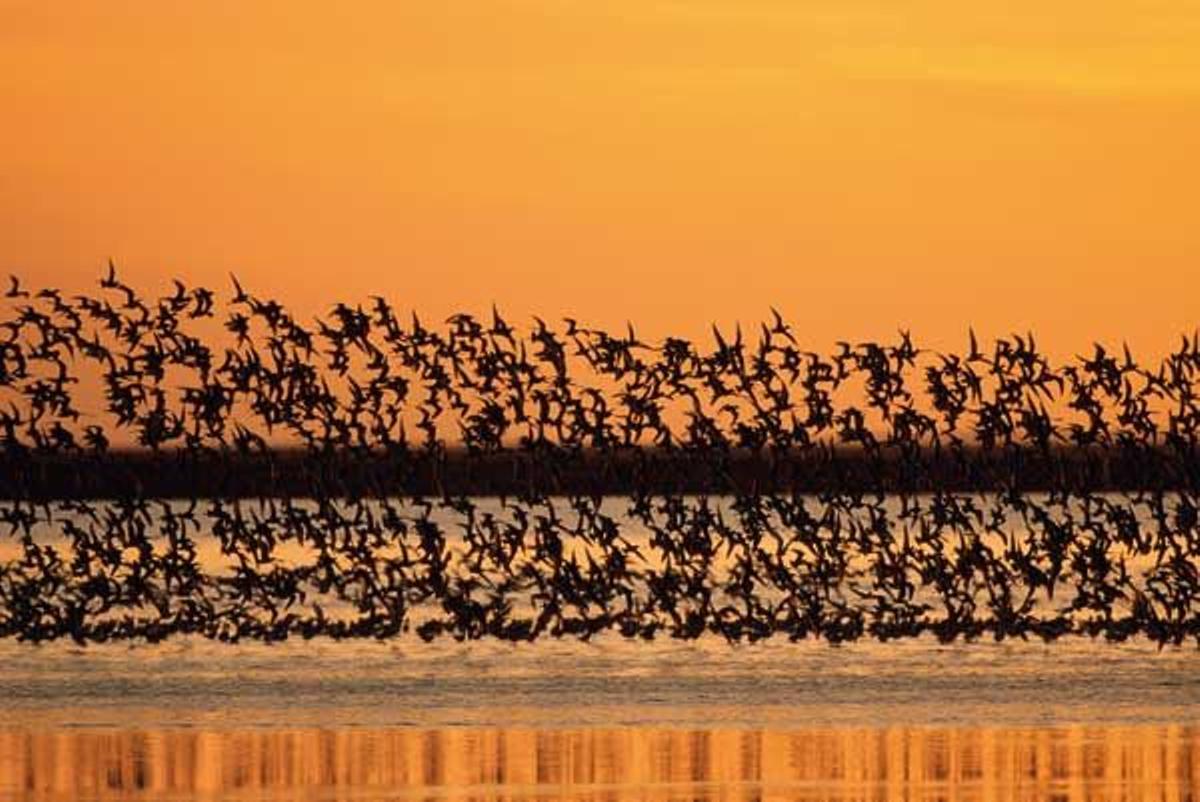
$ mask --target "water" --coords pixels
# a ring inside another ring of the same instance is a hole
[[[930,639],[886,643],[864,641],[842,646],[776,641],[734,647],[714,638],[691,643],[626,641],[614,635],[587,643],[549,640],[522,644],[405,641],[401,644],[317,641],[230,646],[200,641],[172,641],[160,646],[0,646],[1,724],[26,727],[263,727],[286,726],[388,727],[573,727],[606,726],[736,727],[887,726],[1057,725],[1066,723],[1165,724],[1200,718],[1200,660],[1192,649],[1162,649],[1142,643],[1108,644],[1068,638],[1049,645],[1018,642],[941,645]]]
[[[0,644],[0,798],[9,799],[239,799],[514,798],[647,799],[1190,799],[1200,777],[1200,673],[1194,651],[1068,639],[1049,645],[1017,642],[941,645],[930,639],[884,644],[763,643],[735,648],[715,639],[685,644],[603,638],[597,642],[551,641],[523,644],[289,642],[274,646],[178,641],[152,647]]]
[[[0,800],[553,799],[606,800],[950,800],[1080,802],[1084,800],[1190,801],[1200,785],[1200,658],[1194,648],[1161,648],[1142,640],[1112,643],[1073,637],[1050,643],[1015,641],[942,644],[932,638],[843,644],[777,639],[737,647],[711,636],[693,642],[625,640],[610,633],[588,642],[546,639],[527,643],[398,640],[227,645],[195,639],[175,639],[159,645],[0,644]],[[221,571],[219,549],[201,539],[201,563],[210,571]]]
[[[1200,732],[1191,727],[1066,727],[1049,729],[959,728],[681,730],[640,728],[570,730],[494,729],[318,729],[203,731],[76,732],[53,734],[0,732],[0,765],[5,767],[0,794],[41,799],[429,799],[462,800],[561,799],[598,800],[945,800],[1083,802],[1087,800],[1152,800],[1162,802],[1191,799],[1200,761]]]

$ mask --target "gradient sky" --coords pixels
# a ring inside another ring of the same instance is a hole
[[[814,342],[888,336],[903,325],[928,344],[963,344],[968,323],[986,335],[1034,327],[1043,343],[1075,352],[1095,338],[1129,341],[1150,354],[1200,323],[1200,2],[1021,0],[1002,3],[872,0],[521,0],[333,3],[154,0],[0,0],[0,271],[74,288],[92,285],[109,255],[141,286],[166,292],[169,275],[223,285],[231,269],[252,289],[319,312],[332,300],[380,292],[432,316],[499,305],[513,316],[572,314],[606,326],[635,320],[641,334],[704,334],[710,321],[759,320],[775,304]]]

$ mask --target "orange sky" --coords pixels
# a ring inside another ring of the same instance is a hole
[[[798,322],[810,341],[886,336],[907,325],[924,344],[963,344],[968,323],[986,335],[1034,327],[1043,341],[1074,352],[1098,336],[1152,352],[1200,322],[1200,3],[1190,0],[1020,0],[1003,3],[872,0],[498,0],[352,3],[137,0],[0,0],[0,271],[75,288],[94,281],[111,254],[133,282],[165,291],[168,275],[222,284],[231,269],[251,288],[317,312],[331,300],[382,292],[431,316],[499,304],[513,316],[573,314],[607,326],[636,320],[641,334],[704,334],[708,321],[758,320],[772,303]]]

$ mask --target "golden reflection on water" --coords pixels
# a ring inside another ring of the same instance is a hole
[[[696,730],[647,728],[564,730],[451,728],[378,730],[357,728],[273,730],[0,731],[0,799],[53,798],[199,797],[278,798],[280,794],[331,799],[402,797],[496,800],[526,797],[619,800],[717,799],[726,800],[909,800],[957,802],[1128,800],[1186,802],[1200,780],[1200,727],[1166,726],[1026,728],[884,728],[777,730]]]

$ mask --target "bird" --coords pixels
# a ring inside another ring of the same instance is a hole
[[[10,286],[5,295],[6,298],[29,298],[29,293],[21,288],[20,282],[15,275],[10,275],[9,279],[10,283]]]
[[[382,297],[332,300],[327,313],[303,325],[284,302],[250,294],[231,273],[232,298],[173,279],[170,294],[154,299],[122,281],[110,259],[97,296],[28,289],[13,275],[0,322],[0,465],[0,536],[12,538],[19,556],[0,565],[0,636],[35,642],[66,638],[78,643],[197,636],[229,643],[309,638],[592,639],[608,631],[632,640],[717,638],[748,643],[766,638],[850,640],[1101,637],[1116,641],[1139,635],[1166,646],[1200,638],[1197,520],[1200,510],[1190,494],[1200,422],[1200,335],[1188,335],[1156,365],[1139,365],[1126,343],[1054,363],[1029,331],[981,344],[970,326],[966,354],[921,349],[907,328],[885,342],[840,340],[831,354],[800,347],[802,331],[771,306],[755,341],[712,325],[712,348],[678,336],[639,338],[632,320],[614,333],[571,318],[533,317],[529,328],[503,318],[494,304],[489,322],[460,311],[433,325]],[[202,564],[198,542],[209,531],[230,569]],[[39,526],[55,527],[69,546],[60,551],[32,536]],[[145,448],[135,456],[113,445],[133,442]],[[280,556],[291,548],[309,556],[294,562]]]

